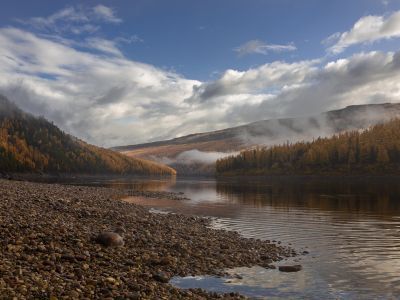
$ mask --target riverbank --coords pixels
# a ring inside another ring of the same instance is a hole
[[[267,267],[282,257],[294,254],[292,250],[263,241],[243,238],[236,233],[208,228],[209,220],[176,214],[165,215],[149,213],[145,208],[124,202],[117,197],[124,195],[121,190],[105,188],[43,184],[18,181],[0,180],[0,293],[3,297],[59,299],[81,298],[162,299],[188,299],[239,298],[239,295],[217,295],[198,290],[182,291],[166,283],[170,278],[177,275],[182,276],[207,274],[222,275],[225,268],[256,265]],[[125,244],[120,247],[103,247],[93,240],[99,233],[111,231],[121,233]]]

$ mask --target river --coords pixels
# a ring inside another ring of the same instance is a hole
[[[135,202],[149,207],[156,213],[162,211],[174,212],[214,217],[213,227],[239,231],[244,237],[264,239],[279,242],[292,247],[302,254],[294,259],[276,264],[302,264],[303,270],[296,273],[284,273],[259,267],[233,269],[232,273],[239,274],[241,278],[190,277],[184,278],[174,278],[171,283],[181,288],[199,287],[218,292],[236,291],[253,298],[283,299],[294,298],[319,299],[387,299],[400,298],[400,186],[398,178],[370,179],[297,178],[216,180],[210,179],[162,179],[142,179],[131,181],[115,181],[105,184],[115,187],[119,186],[147,190],[163,190],[183,193],[191,200],[141,200]]]

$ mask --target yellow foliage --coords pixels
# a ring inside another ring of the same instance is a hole
[[[378,124],[361,132],[357,131],[346,132],[327,138],[319,138],[311,142],[299,142],[292,144],[280,145],[242,151],[239,155],[221,159],[216,162],[216,169],[218,174],[267,174],[282,173],[287,174],[340,173],[400,173],[400,119],[395,119],[384,124]]]

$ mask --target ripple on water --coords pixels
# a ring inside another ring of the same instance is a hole
[[[396,184],[384,183],[363,185],[359,183],[325,183],[314,187],[310,182],[293,184],[287,182],[283,187],[279,184],[266,184],[261,182],[243,183],[233,185],[215,182],[178,181],[168,190],[182,192],[196,201],[177,201],[167,202],[159,200],[141,205],[185,213],[218,217],[213,223],[213,227],[237,231],[247,237],[281,241],[285,245],[290,245],[300,252],[306,249],[310,254],[296,258],[303,266],[303,270],[297,273],[288,274],[273,270],[266,270],[260,267],[235,269],[229,271],[242,275],[243,279],[217,278],[208,276],[192,278],[174,278],[171,283],[183,288],[188,287],[200,287],[215,291],[237,291],[251,297],[329,299],[377,299],[400,298],[400,198],[400,187]]]

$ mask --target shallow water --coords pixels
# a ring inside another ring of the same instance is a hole
[[[167,211],[215,217],[214,227],[239,231],[243,236],[279,241],[294,248],[300,252],[306,251],[310,253],[293,258],[297,261],[282,262],[275,264],[302,264],[303,270],[296,273],[283,273],[276,270],[268,270],[258,267],[232,269],[230,273],[242,275],[242,279],[232,278],[199,277],[175,278],[170,283],[182,288],[199,287],[213,291],[224,292],[236,291],[254,298],[283,299],[303,298],[310,299],[400,299],[400,187],[398,178],[374,179],[302,179],[283,178],[279,179],[225,180],[190,179],[158,180],[152,179],[97,181],[85,182],[84,184],[102,185],[147,190],[160,190],[182,192],[192,200],[180,200],[140,199],[135,202],[152,208],[155,213]]]
[[[310,254],[302,255],[289,263],[302,264],[303,270],[297,273],[282,273],[276,270],[267,270],[259,267],[230,270],[241,275],[243,279],[204,277],[173,278],[172,283],[182,288],[199,287],[215,291],[238,291],[251,297],[327,299],[387,299],[400,298],[400,187],[396,178],[383,180],[347,180],[328,179],[324,180],[296,179],[233,181],[196,180],[154,181],[149,185],[154,189],[183,192],[193,200],[183,201],[142,199],[136,203],[167,211],[216,217],[214,227],[238,231],[245,236],[249,237],[280,241],[285,245],[289,245],[301,252],[306,250]]]

